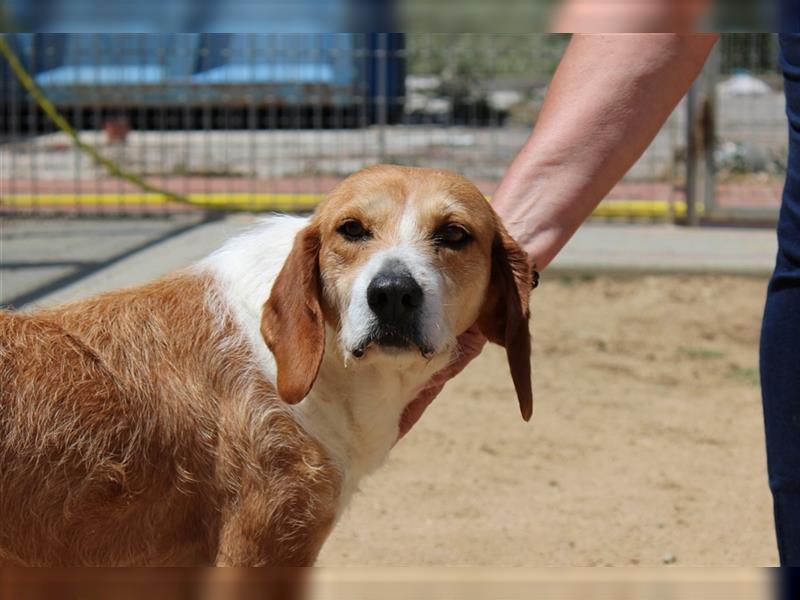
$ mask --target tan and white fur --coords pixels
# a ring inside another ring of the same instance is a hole
[[[459,335],[475,324],[490,341],[505,345],[523,416],[530,418],[529,265],[476,187],[455,173],[381,165],[354,174],[334,189],[310,218],[273,217],[231,241],[197,265],[147,285],[29,314],[0,311],[0,565],[310,565],[362,478],[380,466],[395,443],[402,414],[432,375],[453,359]]]

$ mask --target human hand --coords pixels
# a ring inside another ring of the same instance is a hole
[[[416,397],[405,409],[401,417],[398,440],[404,436],[420,418],[425,410],[440,392],[448,381],[462,371],[470,361],[479,355],[487,340],[474,324],[472,327],[458,337],[455,355],[448,365],[433,375]]]

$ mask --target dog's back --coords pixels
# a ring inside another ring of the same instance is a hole
[[[144,286],[117,292],[30,315],[0,311],[0,563],[34,565],[196,565],[200,564],[311,565],[332,522],[339,478],[319,444],[299,427],[262,373],[210,275],[191,270]]]
[[[203,512],[208,503],[195,502],[197,487],[202,486],[204,498],[213,493],[213,448],[217,424],[212,415],[214,399],[207,393],[190,396],[193,391],[201,391],[206,383],[187,379],[194,371],[183,370],[185,360],[203,360],[176,352],[180,313],[193,306],[190,299],[174,297],[178,287],[183,295],[188,281],[166,280],[133,292],[120,292],[35,315],[0,312],[0,561],[34,564],[99,564],[157,562],[195,562],[213,546],[214,540],[204,539],[210,529],[195,526],[214,517]],[[171,369],[181,370],[183,390],[170,389]],[[202,316],[196,315],[198,335],[211,335]],[[182,539],[179,552],[187,556],[175,555],[175,539]],[[137,332],[120,331],[136,322]],[[191,411],[182,410],[180,404],[192,402]],[[197,298],[200,309],[204,295]]]

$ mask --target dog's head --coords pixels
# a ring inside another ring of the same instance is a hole
[[[523,418],[530,419],[532,408],[528,296],[531,288],[531,269],[525,254],[508,233],[479,190],[466,179],[454,173],[440,170],[378,165],[356,173],[337,186],[318,207],[308,226],[301,230],[264,306],[261,331],[276,360],[278,393],[285,402],[297,403],[309,393],[317,375],[324,351],[326,325],[338,333],[340,350],[345,359],[367,364],[386,361],[413,368],[413,362],[442,359],[445,364],[456,346],[456,337],[475,323],[489,340],[505,347]]]

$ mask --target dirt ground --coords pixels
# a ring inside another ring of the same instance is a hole
[[[534,417],[527,426],[520,418],[502,349],[491,347],[444,391],[413,431],[395,448],[386,466],[367,480],[322,551],[319,565],[533,565],[537,566],[648,565],[772,565],[777,561],[766,477],[757,365],[757,343],[766,282],[761,279],[705,276],[573,277],[552,275],[534,294]]]

